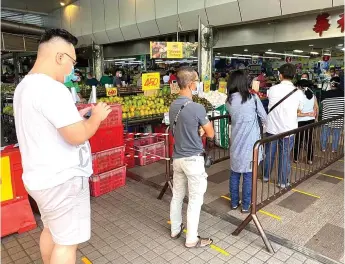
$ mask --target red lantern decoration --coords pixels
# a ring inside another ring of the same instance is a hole
[[[313,31],[317,33],[319,33],[320,38],[325,30],[326,32],[330,27],[329,18],[329,14],[327,13],[323,13],[319,15],[318,15],[316,19],[316,24],[314,26]]]
[[[292,61],[292,57],[288,56],[285,58],[286,63],[291,63]]]
[[[341,29],[342,34],[344,31],[344,13],[338,16],[341,18],[338,20],[337,19],[338,27],[338,28],[342,28]]]
[[[324,55],[322,59],[324,60],[322,61],[328,62],[329,61],[331,57],[328,55]]]

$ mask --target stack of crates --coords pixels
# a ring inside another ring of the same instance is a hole
[[[92,154],[93,174],[90,178],[90,188],[91,196],[97,197],[114,190],[125,185],[126,179],[125,150],[123,135],[122,112],[122,108],[120,104],[110,104],[112,111],[109,115],[101,124],[94,136],[89,140]],[[86,107],[89,105],[84,105],[83,107],[78,106],[79,110]]]
[[[126,164],[131,164],[131,167],[135,165],[144,166],[158,161],[165,157],[165,146],[164,137],[155,134],[149,133],[144,134],[140,133],[136,134],[130,133],[125,133],[126,149],[126,153],[125,157],[126,161]]]

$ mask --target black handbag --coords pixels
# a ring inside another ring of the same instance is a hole
[[[260,133],[262,139],[263,137],[263,123],[261,118],[258,113],[257,103],[257,99],[255,95],[254,96],[253,94],[256,108],[256,114],[258,123],[260,128]]]

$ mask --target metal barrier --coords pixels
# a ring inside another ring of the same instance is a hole
[[[274,252],[272,247],[257,217],[256,212],[266,205],[270,203],[290,190],[305,180],[319,172],[339,159],[344,155],[344,115],[340,115],[329,119],[314,123],[280,134],[266,137],[256,142],[253,149],[252,180],[252,187],[251,210],[249,215],[238,227],[232,234],[237,235],[253,220],[269,252]]]

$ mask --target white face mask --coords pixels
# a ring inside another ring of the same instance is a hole
[[[194,95],[198,95],[199,91],[200,82],[195,82],[196,84],[196,90],[191,90],[193,96]]]
[[[122,74],[117,75],[121,78],[122,76]]]

